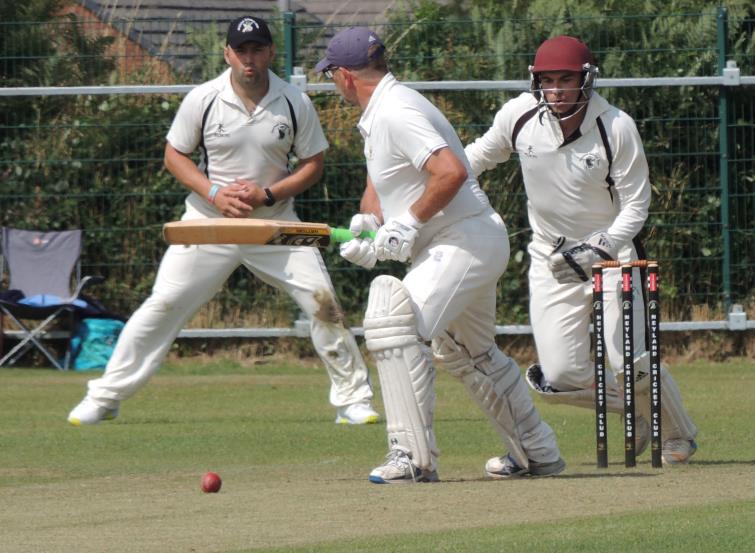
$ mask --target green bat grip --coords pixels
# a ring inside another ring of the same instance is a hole
[[[354,236],[348,228],[331,228],[331,232],[330,237],[333,242],[340,243],[347,242],[354,239]],[[364,231],[360,234],[359,238],[375,238],[375,231]]]

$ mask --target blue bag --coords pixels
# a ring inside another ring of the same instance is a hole
[[[71,338],[72,369],[79,371],[104,369],[112,354],[119,335],[124,326],[123,322],[115,319],[95,318],[85,318],[79,322]]]

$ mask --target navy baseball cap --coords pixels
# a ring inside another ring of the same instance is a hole
[[[260,18],[249,16],[242,16],[232,21],[229,25],[227,33],[227,45],[233,48],[237,48],[242,44],[250,41],[265,45],[273,44],[272,36],[268,26],[265,21]]]
[[[339,32],[330,40],[326,50],[326,56],[315,65],[315,72],[320,73],[332,66],[350,68],[355,68],[367,65],[370,61],[379,57],[385,50],[384,44],[374,32],[365,27],[350,27]],[[369,48],[376,44],[380,46],[370,57]]]

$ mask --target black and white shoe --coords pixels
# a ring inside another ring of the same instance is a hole
[[[565,461],[561,458],[553,462],[547,463],[541,463],[530,460],[528,469],[518,465],[510,454],[504,456],[491,458],[485,465],[485,473],[488,478],[495,479],[503,479],[527,476],[540,477],[557,475],[565,469],[566,465]]]

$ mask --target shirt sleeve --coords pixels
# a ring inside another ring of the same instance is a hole
[[[614,155],[611,172],[619,202],[619,214],[606,232],[619,243],[630,242],[641,230],[647,218],[651,197],[651,188],[648,165],[639,133],[633,120],[626,114],[622,112],[611,122],[609,135],[613,143]]]
[[[478,176],[483,172],[494,168],[499,164],[508,160],[513,150],[511,142],[511,136],[513,129],[511,124],[512,116],[511,104],[507,103],[497,112],[492,125],[485,134],[466,146],[465,151],[474,175]]]
[[[171,146],[180,152],[187,154],[191,153],[196,149],[200,142],[201,127],[203,114],[206,107],[204,97],[208,94],[200,88],[194,88],[187,95],[182,102],[174,118],[168,133],[166,139]]]
[[[302,159],[306,159],[318,154],[327,149],[329,145],[325,136],[317,113],[309,97],[305,94],[301,93],[299,101],[293,104],[297,120],[297,127],[296,136],[294,140],[294,151],[298,158]]]
[[[405,105],[395,111],[390,119],[390,126],[397,130],[390,135],[401,137],[397,145],[398,149],[418,171],[422,171],[429,156],[434,152],[448,146],[446,141],[425,114],[420,110],[409,105]]]

